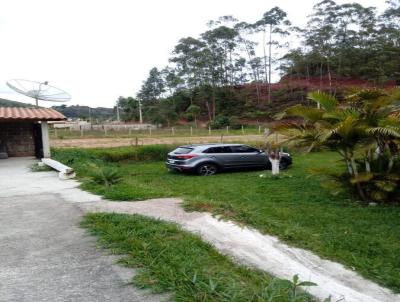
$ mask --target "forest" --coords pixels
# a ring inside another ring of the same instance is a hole
[[[232,16],[223,16],[207,23],[208,29],[197,37],[183,37],[172,50],[167,66],[161,69],[157,67],[152,68],[136,96],[120,97],[116,103],[123,111],[122,118],[128,121],[139,121],[139,107],[141,105],[145,121],[168,126],[177,122],[206,123],[215,128],[240,123],[251,123],[270,120],[275,114],[290,106],[307,102],[307,93],[314,90],[329,92],[339,98],[344,94],[345,90],[354,87],[395,87],[400,80],[400,0],[387,0],[383,12],[374,7],[365,7],[358,3],[338,4],[331,0],[324,0],[315,4],[307,19],[306,26],[300,28],[290,21],[286,12],[278,7],[274,7],[264,13],[260,12],[260,19],[250,23],[239,20]],[[273,82],[278,74],[281,80]]]

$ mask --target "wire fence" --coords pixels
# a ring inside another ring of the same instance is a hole
[[[205,128],[187,127],[150,128],[144,129],[139,129],[131,127],[115,127],[115,125],[96,125],[96,127],[86,127],[82,126],[78,128],[51,128],[49,134],[51,139],[86,138],[122,138],[145,137],[179,137],[202,136],[218,136],[222,135],[226,136],[235,135],[262,135],[269,130],[263,125],[251,126],[241,126],[233,128],[228,126],[220,129]]]

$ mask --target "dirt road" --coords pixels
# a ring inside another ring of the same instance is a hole
[[[135,145],[136,143],[135,138],[80,138],[76,139],[55,139],[51,140],[51,147],[68,148],[76,147],[85,148],[108,147],[113,147]],[[166,144],[179,144],[202,143],[215,143],[221,141],[221,136],[191,136],[187,137],[154,137],[138,138],[138,145]],[[244,142],[260,142],[265,140],[264,135],[233,135],[229,136],[223,136],[223,142],[233,142],[237,141]]]

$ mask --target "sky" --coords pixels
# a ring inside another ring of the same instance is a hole
[[[0,98],[33,103],[29,98],[17,94],[7,87],[6,81],[12,79],[25,79],[37,81],[45,81],[70,93],[73,98],[66,105],[85,105],[93,107],[112,107],[119,96],[135,96],[152,67],[162,68],[167,65],[171,53],[180,38],[188,36],[196,37],[207,29],[206,22],[224,15],[232,15],[242,21],[253,22],[261,18],[262,14],[274,6],[278,6],[285,10],[294,25],[302,26],[317,0],[193,0],[148,0],[142,1],[122,0],[0,0]],[[382,10],[385,0],[358,0],[357,2],[365,6],[375,6]],[[51,106],[55,103],[41,102],[41,106]],[[336,0],[337,4],[350,1]]]

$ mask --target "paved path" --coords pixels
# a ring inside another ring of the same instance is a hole
[[[322,259],[308,251],[287,246],[274,237],[261,234],[257,231],[246,227],[241,227],[229,221],[221,221],[206,213],[188,213],[182,210],[179,199],[167,198],[133,202],[111,202],[103,200],[98,196],[83,191],[77,188],[78,182],[71,180],[59,180],[55,172],[28,173],[26,166],[33,161],[10,160],[0,161],[0,216],[1,226],[6,225],[0,232],[0,301],[149,301],[161,298],[147,295],[130,287],[124,286],[126,272],[112,264],[112,260],[94,247],[92,239],[76,226],[83,212],[99,212],[136,213],[179,223],[186,230],[197,233],[205,240],[211,243],[221,252],[231,256],[241,262],[269,272],[281,278],[290,278],[297,273],[302,280],[309,280],[318,283],[319,287],[311,287],[310,292],[321,300],[332,294],[332,301],[353,302],[400,302],[400,297],[347,269],[340,264]]]
[[[127,284],[133,276],[133,271],[114,264],[117,258],[107,255],[105,251],[96,247],[93,237],[87,235],[84,230],[78,227],[82,214],[81,209],[73,203],[69,202],[58,193],[59,189],[66,189],[77,186],[74,182],[63,182],[58,180],[54,172],[36,173],[28,172],[27,166],[33,162],[32,160],[0,160],[0,302],[78,301],[82,302],[89,301],[97,302],[106,301],[160,301],[160,297],[136,289],[131,285]]]

